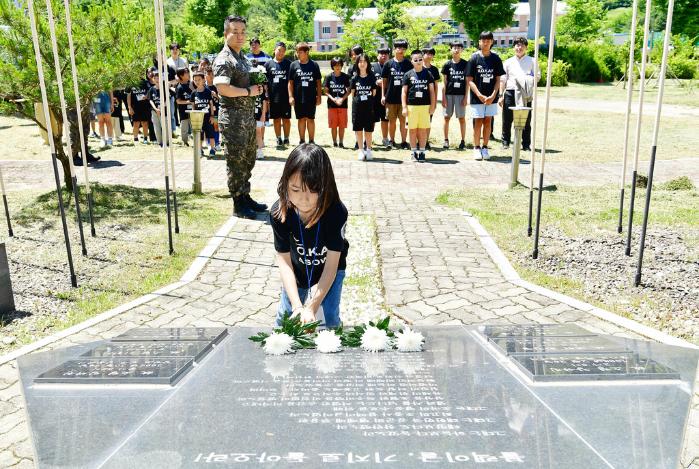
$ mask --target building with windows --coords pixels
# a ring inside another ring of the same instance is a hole
[[[333,10],[318,9],[314,16],[314,42],[312,46],[318,51],[322,52],[335,50],[340,47],[336,44],[343,33],[343,22]],[[453,32],[438,35],[433,38],[430,45],[441,44],[447,44],[454,41],[461,41],[466,48],[475,45],[474,41],[466,34],[462,24],[458,24],[452,20],[448,5],[433,5],[429,6],[416,6],[409,9],[409,14],[414,17],[433,18],[438,18],[452,26]],[[519,36],[527,36],[530,22],[530,4],[526,2],[516,3],[511,26],[494,31],[494,47],[507,47],[512,45],[515,38]],[[365,8],[352,17],[353,21],[360,21],[364,19],[378,19],[378,8]],[[557,15],[563,15],[566,10],[566,4],[558,1],[557,8]],[[387,46],[386,40],[379,36],[380,46]],[[548,36],[547,32],[542,31],[540,36]],[[542,26],[546,25],[548,21],[542,21]]]

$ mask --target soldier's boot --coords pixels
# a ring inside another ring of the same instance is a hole
[[[245,199],[245,196],[238,196],[233,199],[234,205],[234,213],[237,217],[241,218],[252,219],[256,219],[256,212],[250,207]]]
[[[265,204],[254,201],[248,193],[244,196],[248,205],[253,211],[258,212],[265,212],[268,208],[269,207]]]

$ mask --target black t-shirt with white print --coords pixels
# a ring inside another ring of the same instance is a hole
[[[157,86],[153,86],[148,90],[147,95],[147,100],[152,101],[156,108],[160,109],[160,93],[159,86],[155,85]]]
[[[265,64],[267,75],[270,101],[274,103],[288,103],[288,76],[290,67],[292,62],[284,57],[281,62],[278,62],[274,59],[268,60]]]
[[[203,90],[201,91],[196,90],[192,92],[191,99],[193,105],[193,109],[199,111],[206,111],[205,119],[209,119],[209,114],[210,108],[209,104],[213,99],[211,90],[205,86]]]
[[[147,95],[149,90],[151,87],[150,83],[146,80],[142,80],[139,85],[134,87],[130,89],[131,99],[131,105],[134,109],[143,111],[144,110],[149,110],[150,106]]]
[[[316,80],[321,80],[322,76],[318,64],[311,60],[304,64],[297,60],[290,65],[288,79],[293,81],[294,93],[294,98],[296,103],[302,104],[315,102],[317,95]]]
[[[276,212],[279,205],[278,200],[270,210],[270,222],[273,230],[275,250],[280,253],[290,252],[292,264],[298,287],[308,288],[308,276],[313,268],[310,286],[317,284],[322,274],[327,257],[327,251],[335,251],[341,253],[337,270],[345,270],[349,244],[345,237],[345,233],[348,216],[348,211],[342,202],[338,202],[329,208],[321,218],[318,223],[309,228],[299,221],[299,215],[293,210],[288,210],[284,224],[272,214]]]
[[[328,98],[332,97],[335,98],[341,97],[345,95],[350,86],[350,76],[343,72],[338,77],[333,73],[326,76],[323,83],[323,87],[328,89]],[[348,101],[344,100],[341,106],[336,105],[332,99],[327,99],[327,108],[348,108]]]
[[[444,83],[446,87],[446,94],[451,95],[464,96],[466,93],[466,75],[469,62],[461,58],[457,63],[450,59],[446,62],[442,68],[442,74],[444,77]]]
[[[387,87],[385,91],[387,104],[401,104],[402,81],[405,73],[412,70],[413,66],[408,58],[404,58],[401,62],[397,62],[395,59],[391,59],[385,63],[382,72],[382,78],[387,78]]]
[[[472,77],[480,93],[486,96],[490,96],[495,90],[495,78],[505,74],[503,64],[499,56],[492,51],[486,58],[480,51],[474,53],[468,63],[467,76]],[[481,103],[476,94],[471,90],[471,104],[477,104]],[[498,98],[497,93],[494,102],[496,103]]]
[[[373,106],[372,90],[377,90],[376,79],[374,73],[370,73],[365,76],[355,75],[352,80],[351,85],[351,90],[354,90],[353,106],[362,106],[365,104],[370,104]]]
[[[407,104],[411,105],[431,105],[429,85],[435,81],[429,70],[423,68],[420,72],[414,70],[411,70],[404,75],[402,84],[408,86]]]
[[[192,91],[190,82],[178,84],[176,90],[176,100],[182,100],[191,101]],[[189,119],[189,114],[185,111],[192,109],[191,104],[179,104],[178,102],[177,106],[179,114],[179,118],[181,121],[184,120]]]
[[[383,65],[377,62],[371,64],[371,70],[374,76],[376,81],[380,80],[382,79]],[[382,95],[381,88],[377,84],[377,91],[375,95],[375,99],[380,102]]]

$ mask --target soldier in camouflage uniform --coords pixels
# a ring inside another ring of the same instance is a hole
[[[251,219],[256,218],[256,212],[266,211],[267,205],[255,202],[250,196],[250,178],[256,159],[256,125],[254,117],[255,97],[264,92],[261,85],[250,86],[250,76],[251,62],[240,52],[246,41],[246,20],[238,16],[230,16],[225,19],[224,27],[225,45],[213,63],[214,81],[220,100],[218,123],[224,146],[224,152],[227,163],[228,187],[234,202],[234,212],[237,216]]]

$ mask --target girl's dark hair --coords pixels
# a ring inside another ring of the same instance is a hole
[[[367,64],[367,73],[370,73],[371,69],[371,63],[369,58],[367,54],[363,53],[361,53],[356,57],[355,61],[355,65],[357,73],[358,75],[359,73],[359,65],[360,60],[365,60]]]
[[[278,208],[271,215],[285,223],[288,211],[294,208],[289,199],[288,188],[291,177],[298,172],[301,179],[302,188],[318,194],[318,205],[305,226],[309,228],[316,224],[329,208],[340,201],[339,196],[329,156],[322,147],[311,143],[305,143],[296,147],[290,154],[285,164],[277,189],[279,200]]]

